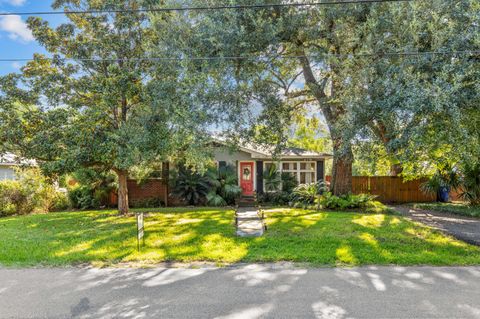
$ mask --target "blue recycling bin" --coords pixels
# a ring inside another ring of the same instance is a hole
[[[440,202],[449,202],[449,191],[450,191],[449,187],[443,186],[444,187],[440,187],[439,192],[439,198]]]

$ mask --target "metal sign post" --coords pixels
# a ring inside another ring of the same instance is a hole
[[[144,216],[143,212],[136,214],[137,220],[137,250],[140,251],[140,240],[144,241],[143,242],[143,246],[145,244],[144,233]]]

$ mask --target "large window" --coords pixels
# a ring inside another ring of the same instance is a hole
[[[316,182],[316,162],[312,161],[307,162],[295,161],[296,162],[290,161],[280,162],[279,168],[280,172],[287,172],[293,175],[297,178],[297,182],[300,184],[305,184],[312,183]],[[277,164],[273,162],[264,162],[264,170],[268,171],[273,164],[277,168]]]

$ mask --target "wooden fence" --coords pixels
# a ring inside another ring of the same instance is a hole
[[[363,193],[367,194],[378,195],[377,200],[388,203],[428,202],[433,202],[436,200],[436,196],[423,193],[420,189],[421,184],[426,181],[425,179],[421,179],[409,181],[403,181],[402,177],[380,176],[354,176],[352,179],[352,192],[355,194],[359,194]],[[330,182],[330,176],[327,176],[326,180]]]
[[[428,194],[426,194],[420,190],[421,184],[426,180],[418,179],[420,180],[404,181],[401,177],[379,176],[370,177],[366,176],[354,176],[352,182],[352,190],[354,194],[366,193],[379,196],[376,198],[382,202],[406,203],[409,202],[432,202],[436,200],[436,196]]]

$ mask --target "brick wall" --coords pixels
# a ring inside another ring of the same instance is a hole
[[[136,180],[128,180],[127,184],[128,186],[129,201],[133,204],[136,202],[143,201],[150,199],[158,199],[166,203],[168,202],[168,188],[166,184],[163,179],[151,179],[139,185]]]
[[[130,206],[142,206],[141,204],[149,200],[152,201],[161,201],[163,205],[169,205],[170,199],[168,195],[168,187],[164,179],[151,179],[139,184],[138,184],[136,180],[127,180],[128,192]],[[110,201],[111,205],[117,205],[117,196],[116,192],[112,192],[110,196]]]

